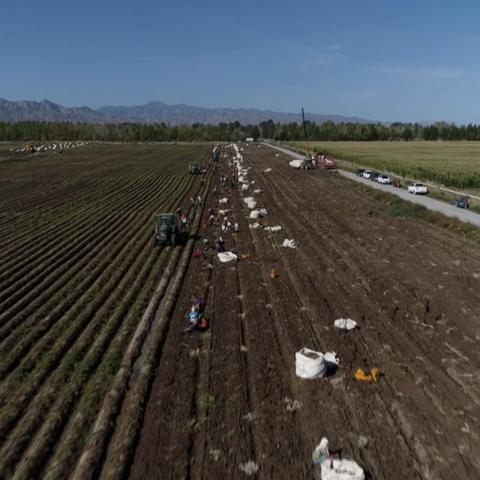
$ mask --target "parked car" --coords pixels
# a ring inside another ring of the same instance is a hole
[[[368,179],[372,178],[371,177],[372,172],[368,170],[365,170],[363,173],[363,178]]]
[[[414,194],[427,194],[428,192],[428,190],[426,186],[420,183],[414,183],[408,186],[408,192]]]
[[[361,177],[363,177],[365,170],[363,169],[357,169],[356,174],[356,176]]]
[[[459,208],[468,209],[469,207],[469,203],[468,198],[464,197],[463,198],[459,198],[454,200],[454,205]]]
[[[380,172],[378,172],[372,171],[374,172],[371,172],[370,180],[374,181],[378,181],[377,180],[380,174],[378,173]]]
[[[387,175],[383,174],[380,174],[377,179],[377,182],[381,184],[390,184],[392,183],[390,179]]]

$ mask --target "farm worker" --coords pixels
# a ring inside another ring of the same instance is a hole
[[[233,228],[235,232],[238,232],[239,230],[239,224],[237,223],[235,223]]]
[[[195,201],[192,195],[190,198],[190,201],[193,208],[195,205]]]
[[[209,240],[208,238],[204,238],[200,241],[202,242],[202,245],[205,251],[206,250],[209,248]]]
[[[210,226],[212,226],[214,223],[215,219],[215,215],[211,214],[210,215],[208,221]]]
[[[327,438],[323,437],[320,442],[315,449],[312,455],[313,462],[316,464],[320,464],[324,463],[326,459],[328,459],[330,455],[329,450],[329,443]]]
[[[203,300],[201,298],[197,298],[193,303],[193,307],[201,314],[204,308]]]
[[[183,227],[186,227],[187,223],[187,217],[186,213],[182,213],[181,218],[181,220]]]
[[[217,244],[217,251],[219,252],[223,252],[225,251],[224,240],[222,236],[221,235],[218,239]]]
[[[202,199],[201,195],[198,195],[197,198],[197,204],[198,206],[202,206]]]
[[[197,327],[198,323],[199,313],[195,306],[192,306],[190,311],[188,315],[188,317],[191,327],[193,328]]]

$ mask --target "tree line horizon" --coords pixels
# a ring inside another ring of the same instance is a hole
[[[265,139],[280,141],[304,141],[304,132],[302,123],[276,123],[269,119],[256,125],[243,125],[238,122],[214,124],[170,125],[165,123],[153,124],[128,123],[106,124],[97,124],[58,122],[35,122],[31,121],[12,123],[0,122],[0,141],[36,141],[40,142],[57,141],[108,141],[131,142],[166,141],[242,141],[246,138]],[[438,122],[429,125],[397,122],[388,125],[377,123],[342,123],[326,122],[319,124],[307,121],[306,125],[309,141],[404,141],[425,140],[429,141],[448,140],[480,141],[480,125],[472,124],[458,126],[454,123]]]

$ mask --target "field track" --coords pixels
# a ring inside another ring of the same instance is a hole
[[[187,173],[186,165],[197,160],[209,165],[210,146],[168,145],[121,146],[101,145],[58,156],[27,157],[23,162],[0,160],[0,411],[0,478],[29,479],[173,479],[256,478],[269,479],[316,478],[310,455],[322,436],[328,436],[332,448],[362,465],[371,479],[396,480],[478,479],[480,475],[480,386],[479,382],[480,252],[478,244],[423,218],[400,219],[391,214],[392,198],[334,174],[289,169],[288,156],[264,147],[248,146],[242,154],[251,184],[246,192],[220,181],[218,173],[210,168],[203,185]],[[152,215],[181,206],[188,209],[192,236],[184,246],[161,248],[153,240]],[[201,240],[208,238],[211,246],[220,233],[219,225],[207,226],[207,208],[193,208],[188,198],[198,192],[205,198],[204,207],[228,208],[228,219],[239,224],[239,232],[224,234],[227,248],[242,256],[238,263],[220,264],[213,249],[202,250]],[[306,381],[295,376],[295,352],[304,346],[339,353],[340,367],[326,379]],[[203,297],[210,326],[208,332],[185,332],[185,314],[194,298]],[[252,229],[243,197],[252,195],[269,212],[260,224],[283,227],[278,233]],[[358,368],[379,367],[383,374],[376,384],[359,384],[352,374]],[[334,319],[347,316],[359,322],[360,330],[344,333],[333,328]],[[224,146],[220,172],[232,177],[233,148]],[[285,238],[298,240],[298,249],[280,247]],[[201,258],[192,258],[197,248],[203,251]]]

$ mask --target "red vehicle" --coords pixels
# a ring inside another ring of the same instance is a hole
[[[313,168],[328,170],[333,170],[337,168],[335,158],[324,155],[317,153],[314,158],[313,161],[315,167]]]

